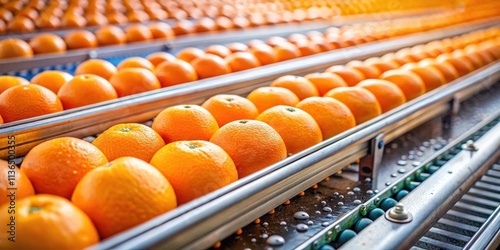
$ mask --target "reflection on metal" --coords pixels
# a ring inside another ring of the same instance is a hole
[[[372,187],[377,187],[378,180],[377,179],[379,166],[382,160],[385,145],[384,140],[384,134],[381,133],[371,140],[369,149],[368,154],[360,159],[359,168],[359,181],[369,178],[372,180]]]

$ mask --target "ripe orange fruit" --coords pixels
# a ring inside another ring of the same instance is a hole
[[[123,30],[120,28],[116,26],[105,26],[96,30],[95,33],[98,42],[100,46],[114,45],[121,44],[125,44],[127,41],[127,37]]]
[[[8,214],[10,203],[6,203],[0,207],[0,223],[5,226],[5,230],[0,231],[0,236],[3,240],[0,243],[0,249],[59,249],[63,250],[76,249],[84,249],[98,243],[100,239],[95,228],[88,216],[77,207],[67,200],[63,198],[56,196],[44,194],[40,194],[17,200],[15,204],[15,226],[7,227],[12,222],[11,218],[14,214]],[[14,230],[15,238],[15,243],[7,239],[12,236],[7,230]]]
[[[215,55],[209,54],[205,54],[191,61],[191,64],[195,70],[197,74],[199,79],[202,79],[231,73],[231,69],[228,64],[225,60]]]
[[[167,108],[158,114],[151,127],[160,134],[166,143],[182,140],[204,140],[208,141],[213,134],[219,129],[217,122],[213,116],[205,109],[197,105],[178,105]]]
[[[63,107],[59,98],[53,92],[46,88],[35,84],[31,84],[27,85],[21,85],[12,87],[4,91],[0,96],[0,113],[5,123],[21,120],[62,111]]]
[[[118,124],[111,127],[98,136],[92,143],[94,145],[101,150],[109,161],[112,161],[120,157],[129,156],[134,157],[149,162],[153,156],[159,149],[165,145],[164,141],[158,133],[151,128],[142,124],[134,123],[126,123],[124,124]]]
[[[33,187],[30,181],[26,175],[15,165],[13,161],[9,162],[0,159],[0,205],[6,203],[11,203],[11,201],[15,201],[35,194]],[[9,190],[9,188],[15,188],[15,190]],[[15,195],[10,195],[15,192]]]
[[[456,69],[450,63],[446,62],[437,63],[434,58],[428,58],[421,60],[418,64],[418,65],[423,66],[431,65],[440,71],[444,77],[446,81],[446,82],[450,82],[460,77]]]
[[[269,108],[280,105],[294,106],[300,101],[296,94],[294,94],[291,90],[281,87],[261,87],[252,91],[246,98],[251,101],[257,108],[260,114],[261,113]]]
[[[372,65],[367,65],[360,61],[355,61],[352,61],[346,64],[346,67],[355,69],[362,73],[365,79],[375,79],[379,77],[381,73],[379,69],[376,66]]]
[[[240,96],[236,95],[221,94],[212,97],[205,101],[201,106],[211,113],[214,116],[220,128],[231,121],[246,119],[254,119],[258,116],[259,112],[255,105],[249,100]]]
[[[205,53],[207,53],[219,56],[219,57],[224,58],[228,56],[232,53],[228,48],[222,45],[218,45],[218,44],[216,45],[211,45],[205,48]]]
[[[121,97],[135,94],[153,90],[160,89],[161,87],[160,83],[156,76],[150,71],[146,69],[142,68],[123,68],[116,73],[110,78],[109,82],[113,87],[116,91],[118,97]]]
[[[426,90],[427,92],[439,87],[447,82],[446,81],[446,80],[441,72],[433,66],[432,65],[422,66],[418,66],[416,63],[415,65],[411,64],[407,64],[402,67],[402,69],[406,69],[410,70],[420,76],[426,86]]]
[[[376,67],[379,71],[379,72],[383,73],[386,71],[395,69],[399,68],[399,65],[393,62],[389,61],[383,61],[379,58],[375,58],[370,58],[364,61],[364,62],[366,65]]]
[[[149,164],[139,159],[131,157],[122,157],[92,170],[83,177],[75,188],[71,201],[88,215],[96,227],[101,239],[105,239],[116,234],[143,223],[150,219],[167,212],[177,207],[176,197],[173,189],[168,180],[155,168]]]
[[[413,72],[409,70],[402,70],[396,69],[398,70],[392,70],[384,72],[380,77],[380,79],[385,80],[391,82],[395,84],[402,90],[406,97],[407,101],[411,100],[419,96],[424,94],[426,92],[425,85],[422,79],[418,75]]]
[[[195,70],[192,65],[184,61],[175,59],[177,60],[171,62],[169,61],[164,62],[158,65],[155,73],[162,87],[166,87],[184,83],[193,81],[198,80],[198,77]]]
[[[227,152],[233,161],[237,169],[239,178],[245,177],[284,159],[287,157],[286,145],[283,140],[275,129],[263,122],[254,120],[238,120],[226,124],[219,129],[212,137],[209,141],[219,146]]]
[[[116,91],[110,83],[105,79],[96,75],[88,74],[84,74],[82,75],[78,75],[63,85],[60,89],[57,94],[61,101],[64,109],[70,109],[80,107],[105,101],[116,99],[118,96]]]
[[[439,63],[446,62],[451,64],[456,70],[459,75],[462,76],[474,71],[474,67],[473,66],[470,62],[466,60],[462,60],[455,58],[452,57],[448,54],[442,54],[436,58],[436,62]]]
[[[69,50],[70,49],[94,48],[98,46],[98,42],[96,37],[92,32],[85,30],[76,30],[68,33],[64,38],[65,42]]]
[[[296,105],[296,107],[306,112],[313,117],[320,127],[322,133],[323,139],[327,139],[356,126],[356,122],[352,113],[346,105],[332,98],[322,97],[310,97],[303,100]]]
[[[305,78],[299,76],[285,75],[273,81],[270,85],[272,87],[281,87],[286,88],[290,90],[301,100],[302,100],[308,97],[315,96],[319,96],[318,91],[314,84]]]
[[[78,66],[75,71],[74,75],[91,74],[99,76],[107,80],[109,80],[113,74],[114,75],[117,71],[117,69],[114,65],[107,61],[100,59],[91,59],[85,61]]]
[[[327,68],[325,71],[326,72],[334,73],[341,77],[347,84],[349,86],[354,86],[360,82],[361,81],[365,79],[364,75],[359,71],[353,68],[347,67],[341,65],[338,65]]]
[[[322,141],[323,137],[322,136],[320,127],[311,115],[299,109],[289,106],[279,105],[268,109],[261,113],[257,118],[257,120],[267,123],[277,131],[285,143],[288,154],[294,154],[299,152]]]
[[[31,149],[24,159],[21,165],[22,170],[30,180],[37,194],[45,193],[57,195],[65,198],[70,199],[75,187],[82,177],[93,168],[104,165],[108,162],[104,154],[98,148],[91,144],[80,139],[69,137],[62,137],[43,142]]]
[[[0,94],[4,92],[6,90],[12,87],[22,85],[28,85],[30,82],[27,80],[21,77],[11,76],[0,76]]]
[[[340,87],[331,90],[324,96],[333,98],[343,103],[350,109],[354,116],[356,121],[357,125],[365,122],[381,114],[382,112],[380,105],[378,102],[376,97],[369,91],[363,88],[359,87]]]
[[[228,44],[225,46],[232,52],[230,53],[241,52],[247,52],[249,48],[248,47],[248,46],[242,43],[236,42]]]
[[[177,60],[177,58],[171,54],[170,54],[166,52],[156,52],[147,56],[146,59],[150,61],[153,65],[155,67],[156,67],[163,62],[167,61],[170,62]]]
[[[295,45],[288,42],[285,42],[275,46],[274,49],[277,61],[280,62],[300,57],[300,53],[299,49]]]
[[[22,40],[15,38],[7,38],[0,41],[0,59],[12,58],[23,57],[32,57],[33,55],[33,51],[29,44]]]
[[[231,69],[231,72],[234,72],[255,68],[261,65],[259,61],[252,53],[248,52],[236,52],[231,54],[224,58],[224,59],[227,63]]]
[[[119,70],[127,68],[142,68],[148,70],[152,72],[154,71],[154,65],[148,60],[144,58],[140,57],[130,57],[125,59],[118,64],[116,68]]]
[[[44,71],[36,75],[31,79],[31,83],[39,85],[47,88],[56,94],[57,94],[62,85],[71,80],[73,77],[72,75],[68,73],[63,71],[49,70],[50,71]]]
[[[29,44],[33,50],[34,54],[55,53],[61,53],[66,51],[66,44],[63,39],[58,36],[54,34],[47,33],[45,34],[41,34],[36,36],[30,40]]]
[[[62,26],[68,28],[81,28],[86,26],[87,22],[87,21],[84,17],[79,14],[65,14],[63,18],[62,19]]]
[[[325,72],[321,73],[315,73],[309,74],[303,77],[305,78],[315,86],[318,91],[319,96],[323,96],[325,94],[330,90],[337,87],[347,87],[347,83],[339,76],[333,73],[328,72]]]
[[[20,16],[15,18],[9,22],[8,26],[8,30],[12,32],[19,33],[29,33],[34,31],[35,30],[35,26],[32,20],[26,17],[24,17]]]
[[[125,29],[125,34],[127,38],[127,42],[131,43],[136,42],[144,41],[148,41],[153,39],[153,36],[150,30],[147,26],[140,24],[134,24],[127,26]]]
[[[385,80],[375,79],[368,79],[360,82],[357,86],[362,87],[366,89],[372,93],[376,98],[381,107],[382,113],[384,113],[401,105],[406,102],[406,98],[403,92],[398,86],[391,82]]]
[[[162,22],[156,22],[154,23],[150,23],[148,26],[151,32],[153,39],[170,39],[174,37],[176,37],[175,36],[174,32],[169,24]]]
[[[182,49],[182,50],[178,52],[177,57],[179,59],[187,62],[191,62],[195,59],[199,58],[204,55],[205,55],[205,52],[202,50],[197,48],[191,47],[187,47],[189,48]]]
[[[298,50],[299,50],[301,58],[302,57],[312,55],[322,52],[321,51],[319,47],[319,46],[312,42],[308,42],[297,44],[299,45],[296,45]]]
[[[201,33],[202,32],[207,32],[216,30],[217,28],[216,24],[214,20],[208,17],[203,17],[197,20],[196,21],[194,25],[195,27],[195,32]]]
[[[194,26],[192,22],[188,20],[179,20],[174,24],[173,29],[176,36],[189,34],[194,32]]]
[[[250,51],[259,61],[261,65],[265,65],[270,64],[277,62],[277,58],[274,49],[270,46],[264,43],[259,43],[261,44],[256,44],[251,46]]]
[[[228,154],[220,147],[211,142],[197,140],[193,141],[179,141],[170,143],[158,150],[151,160],[151,164],[159,170],[169,181],[173,186],[177,199],[178,205],[183,204],[223,187],[237,180],[238,180],[238,173],[234,163]]]

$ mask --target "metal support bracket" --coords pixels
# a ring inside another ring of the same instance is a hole
[[[449,128],[451,125],[453,119],[458,113],[460,109],[460,101],[458,96],[456,95],[454,95],[452,100],[450,102],[450,109],[448,113],[443,117],[443,124],[445,128]]]
[[[369,147],[368,154],[360,159],[359,166],[359,181],[366,180],[364,179],[370,178],[372,181],[372,187],[377,187],[377,181],[378,171],[383,155],[385,143],[384,142],[384,134],[380,133],[372,139],[371,138]]]

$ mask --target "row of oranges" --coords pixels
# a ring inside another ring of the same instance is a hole
[[[79,30],[69,32],[64,39],[54,34],[48,33],[37,35],[30,40],[29,44],[19,39],[5,39],[0,42],[0,59],[22,57],[30,57],[34,54],[62,53],[69,49],[94,48],[98,46],[104,46],[146,41],[157,39],[169,39],[176,36],[194,33],[231,29],[236,27],[232,20],[218,22],[208,18],[202,18],[193,23],[187,20],[178,21],[173,27],[163,22],[155,22],[148,25],[138,24],[130,25],[123,30],[117,26],[105,26],[98,29],[93,33],[89,31]],[[452,11],[424,17],[400,19],[393,21],[383,21],[347,26],[334,33],[328,32],[320,39],[311,41],[321,47],[329,46],[324,43],[340,44],[351,45],[397,36],[438,28],[471,20],[498,15],[500,8],[495,8],[471,10],[465,16],[456,11]],[[249,23],[245,25],[240,22],[236,28],[242,28],[259,25]]]
[[[234,22],[235,26],[243,26],[247,23],[257,26],[298,21],[330,18],[341,14],[346,15],[358,13],[369,13],[389,11],[396,12],[412,9],[434,6],[439,7],[452,7],[450,3],[435,3],[422,1],[417,4],[409,5],[403,3],[396,6],[384,5],[382,1],[350,1],[348,5],[342,2],[322,1],[250,1],[240,2],[227,0],[223,1],[140,1],[120,0],[108,1],[98,0],[84,1],[78,0],[45,2],[41,0],[15,0],[2,3],[0,1],[0,34],[7,31],[14,32],[31,32],[36,29],[77,28],[88,26],[100,26],[110,24],[121,24],[135,22],[144,22],[152,20],[162,20],[173,18],[178,20],[207,18],[213,22],[228,23]]]
[[[369,59],[362,62],[352,62],[345,66],[332,66],[324,72],[305,76],[283,76],[272,82],[271,86],[255,89],[246,98],[235,95],[217,95],[204,102],[201,106],[188,104],[165,108],[154,120],[151,128],[141,124],[118,124],[105,131],[90,143],[79,139],[67,137],[46,141],[33,148],[23,160],[20,170],[16,168],[16,198],[24,198],[14,202],[18,212],[17,236],[27,239],[16,242],[0,241],[0,248],[28,248],[49,246],[60,249],[85,247],[135,226],[251,174],[346,130],[371,119],[431,90],[500,58],[499,28],[494,28],[401,50],[377,59]],[[11,222],[8,207],[12,205],[7,195],[0,197],[0,224],[7,225]],[[7,179],[8,163],[0,161],[2,192],[7,194]],[[8,230],[0,230],[0,236],[8,240]],[[43,225],[43,232],[36,229]],[[69,231],[68,223],[74,226]]]

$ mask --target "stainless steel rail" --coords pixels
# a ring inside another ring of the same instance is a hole
[[[6,158],[8,150],[7,137],[11,135],[16,135],[16,155],[24,155],[34,146],[43,141],[60,136],[69,136],[82,137],[99,133],[111,126],[121,122],[142,122],[152,118],[167,106],[184,103],[198,104],[215,94],[224,93],[245,94],[258,87],[267,85],[271,81],[284,74],[294,74],[298,75],[322,70],[332,65],[345,63],[351,60],[381,55],[398,49],[487,27],[497,24],[500,18],[494,18],[487,21],[475,22],[471,24],[454,26],[445,29],[410,35],[398,38],[388,39],[382,42],[376,42],[338,50],[313,56],[296,59],[259,68],[194,82],[131,96],[76,109],[49,115],[6,124],[0,126],[0,158]]]
[[[465,249],[475,250],[492,249],[496,249],[496,246],[489,247],[489,245],[497,237],[500,232],[500,206],[495,209],[495,210],[491,217],[483,224],[479,230],[471,239],[464,248]],[[497,247],[500,240],[500,238],[498,238],[495,243]]]
[[[346,249],[408,249],[445,213],[453,206],[475,181],[483,175],[487,168],[493,164],[500,155],[500,124],[498,124],[488,132],[474,144],[479,149],[475,152],[463,151],[458,154],[450,161],[441,167],[441,169],[420,185],[408,195],[400,201],[413,216],[413,220],[409,223],[405,224],[401,224],[395,223],[383,218],[377,220],[341,248]]]
[[[105,249],[114,248],[133,249],[140,248],[195,249],[206,248],[274,208],[283,202],[342,168],[345,164],[366,154],[369,140],[379,133],[383,133],[393,138],[407,131],[401,128],[408,124],[413,126],[430,118],[429,113],[439,113],[449,109],[449,102],[458,92],[467,91],[483,80],[490,81],[497,80],[500,76],[500,63],[495,63],[480,71],[441,87],[394,110],[290,157],[285,160],[238,181],[224,188],[178,208],[170,213],[165,214],[147,223],[107,240],[96,246],[92,249]]]

